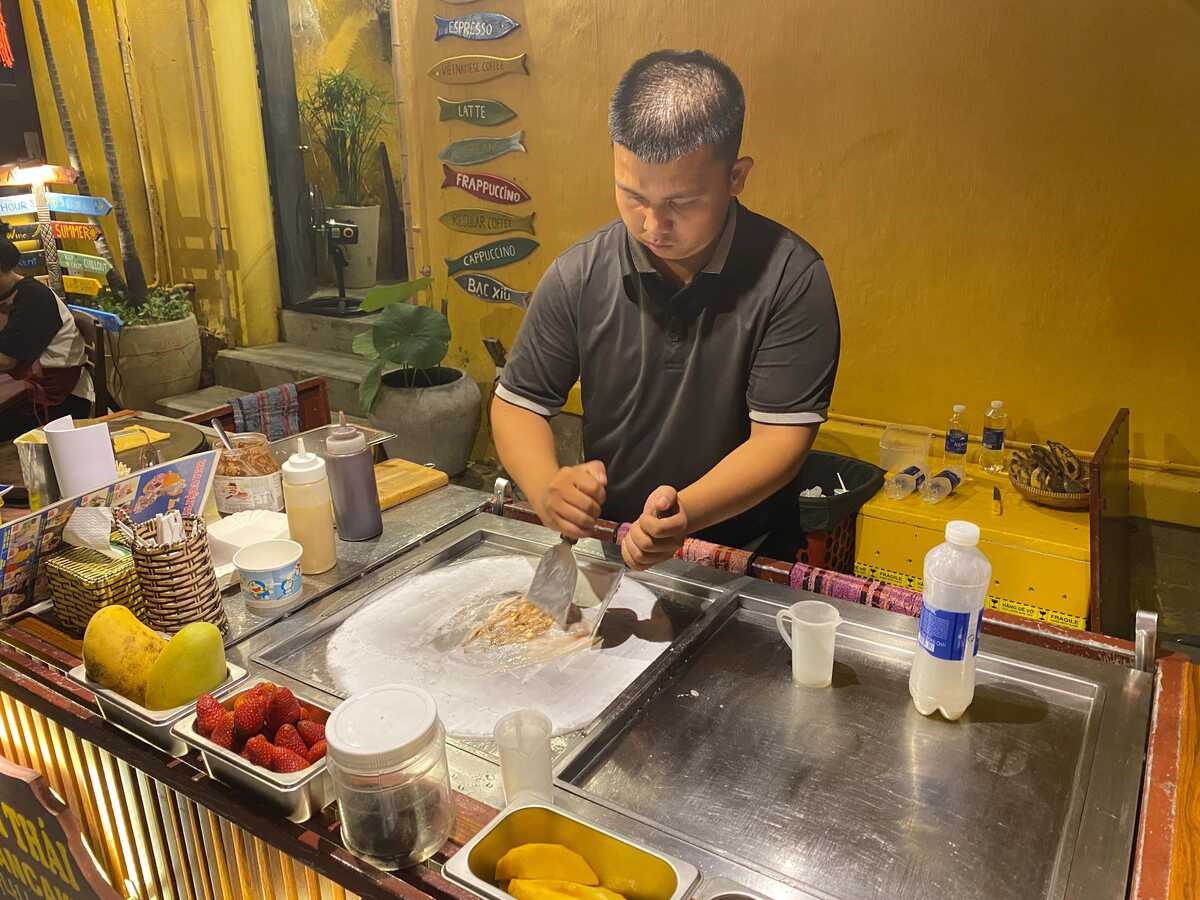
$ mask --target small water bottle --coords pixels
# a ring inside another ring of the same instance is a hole
[[[381,509],[371,452],[364,433],[360,429],[348,424],[343,411],[338,426],[334,428],[326,442],[326,461],[338,535],[344,541],[362,541],[377,537],[382,531]]]
[[[961,478],[957,472],[948,468],[941,471],[923,483],[920,487],[920,493],[922,498],[926,503],[935,504],[940,502],[950,496],[961,482]]]
[[[939,710],[947,720],[957,720],[973,701],[980,627],[988,586],[991,580],[991,564],[978,547],[980,530],[977,525],[964,521],[950,521],[945,528],[945,542],[929,551],[924,560],[923,604],[920,618],[918,642],[910,674],[910,694],[917,710],[926,717]]]
[[[952,415],[949,422],[944,447],[944,468],[954,471],[960,480],[965,476],[965,468],[968,445],[968,431],[965,418],[966,409],[965,405],[957,404],[953,406]]]
[[[922,487],[926,481],[927,473],[923,466],[913,465],[891,475],[885,482],[884,487],[885,494],[889,499],[896,500],[904,499]]]
[[[1001,400],[992,400],[990,408],[986,415],[982,435],[982,446],[979,458],[980,467],[985,471],[994,473],[1003,472],[1005,468],[1004,457],[1005,436],[1008,423],[1008,415]]]

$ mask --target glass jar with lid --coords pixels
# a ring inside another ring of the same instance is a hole
[[[351,697],[338,706],[326,724],[327,761],[339,807],[343,842],[350,851],[380,869],[395,869],[425,861],[440,849],[452,830],[454,813],[445,745],[445,734],[434,699],[424,689],[403,685],[384,685]]]

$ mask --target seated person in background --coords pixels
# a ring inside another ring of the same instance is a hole
[[[90,415],[94,393],[90,376],[86,368],[86,346],[70,311],[51,289],[35,279],[24,277],[16,271],[21,253],[7,238],[0,238],[0,310],[7,313],[7,322],[0,312],[0,372],[30,387],[25,391],[5,390],[8,402],[0,401],[0,440],[9,440],[29,430],[66,414],[82,419]]]

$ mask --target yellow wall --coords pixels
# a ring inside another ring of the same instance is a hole
[[[156,265],[147,201],[117,47],[117,34],[112,2],[91,2],[90,9],[102,58],[104,80],[125,193],[138,250],[149,279],[166,282],[196,282],[201,325],[221,336],[224,332],[220,285],[216,260],[195,75],[187,42],[187,25],[184,0],[125,0],[117,5],[126,10],[152,181],[163,215],[163,251]],[[251,28],[246,5],[232,0],[197,1],[199,46],[226,251],[227,282],[232,308],[231,343],[261,343],[276,339],[280,293]],[[110,195],[75,0],[43,0],[54,52],[90,189],[98,195]],[[20,1],[29,46],[48,158],[56,163],[67,159],[31,1]],[[116,252],[115,216],[103,220],[110,247]]]
[[[482,384],[493,377],[480,337],[496,334],[510,346],[523,314],[515,308],[486,305],[446,283],[445,256],[455,256],[487,240],[450,232],[436,221],[444,210],[477,204],[461,191],[442,191],[437,151],[452,139],[526,129],[528,154],[507,156],[477,169],[512,177],[532,193],[541,249],[528,260],[491,273],[517,289],[532,289],[549,261],[577,238],[615,216],[604,106],[615,80],[634,58],[655,48],[700,46],[719,53],[740,74],[749,98],[744,150],[757,159],[745,201],[807,237],[826,257],[838,295],[844,330],[843,359],[833,407],[840,414],[941,425],[953,401],[967,402],[978,421],[988,400],[1006,399],[1020,440],[1054,438],[1084,450],[1094,447],[1118,405],[1133,408],[1133,455],[1183,463],[1200,463],[1200,419],[1194,412],[1200,365],[1195,241],[1200,229],[1200,8],[1195,3],[1044,0],[1020,4],[942,2],[725,0],[495,0],[486,6],[521,21],[522,29],[497,42],[433,41],[433,14],[458,15],[482,8],[419,0],[396,0],[403,30],[416,221],[429,235],[416,249],[448,293],[456,356]],[[440,58],[472,52],[506,56],[527,51],[532,75],[461,87],[440,85],[424,73]],[[496,97],[518,110],[519,119],[492,129],[437,122],[437,94],[450,98]]]

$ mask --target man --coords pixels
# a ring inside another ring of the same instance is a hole
[[[0,372],[10,377],[0,379],[0,439],[8,440],[64,414],[80,417],[90,416],[93,391],[91,379],[85,367],[86,347],[69,310],[51,289],[34,279],[24,277],[16,271],[21,255],[15,244],[0,236],[0,309],[7,311],[7,320],[0,331]],[[14,382],[28,384],[29,390],[20,390]]]
[[[689,533],[732,546],[748,546],[773,529],[786,526],[795,507],[794,480],[828,410],[838,360],[840,330],[831,284],[820,255],[797,235],[737,203],[754,161],[739,155],[745,104],[741,83],[727,66],[705,52],[658,51],[634,63],[616,87],[609,111],[619,219],[579,242],[553,262],[538,285],[492,404],[493,434],[500,458],[546,525],[575,540],[589,535],[598,517],[634,522],[620,548],[627,565],[641,570],[673,555]],[[559,467],[548,421],[562,406],[577,378],[582,386],[584,465]]]

